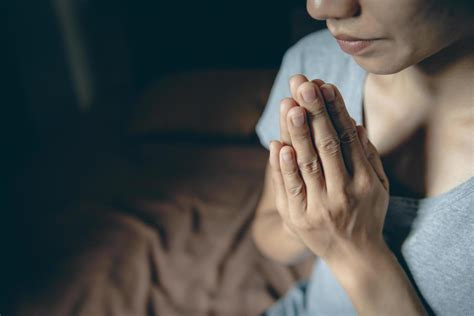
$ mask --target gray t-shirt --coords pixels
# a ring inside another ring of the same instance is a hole
[[[474,209],[473,204],[474,176],[449,191],[434,197],[419,199],[391,195],[384,228],[385,239],[416,288],[430,314],[451,316],[474,315]],[[300,73],[311,79],[318,78],[336,85],[343,95],[348,111],[357,124],[362,125],[363,87],[367,72],[356,63],[350,56],[343,53],[327,29],[308,35],[293,46],[285,53],[281,67],[274,84],[266,107],[256,127],[256,132],[263,146],[268,149],[269,140],[279,140],[279,104],[280,100],[291,95],[288,82],[290,76]],[[287,315],[343,316],[356,314],[352,303],[327,266],[322,260],[316,260],[310,279],[299,283],[264,314],[267,315]]]

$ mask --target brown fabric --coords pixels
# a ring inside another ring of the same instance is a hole
[[[51,230],[53,249],[50,271],[36,289],[24,295],[18,303],[18,315],[161,315],[165,316],[184,315],[196,316],[205,315],[258,315],[288,289],[297,280],[305,277],[309,274],[313,259],[309,259],[295,267],[286,267],[261,256],[252,242],[250,227],[261,189],[268,152],[257,145],[225,146],[147,144],[135,147],[132,155],[106,155],[99,159],[95,167],[81,180],[82,196],[80,203],[58,218],[56,229]]]
[[[255,126],[266,103],[276,74],[276,70],[222,70],[189,72],[170,75],[159,81],[146,92],[142,100],[134,109],[134,113],[130,127],[131,132],[138,133],[158,132],[163,133],[182,133],[215,134],[230,136],[249,136],[253,134]]]

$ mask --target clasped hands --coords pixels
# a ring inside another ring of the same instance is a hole
[[[373,144],[368,140],[365,128],[356,124],[347,111],[342,95],[335,86],[318,79],[310,81],[304,75],[296,75],[290,78],[291,97],[282,100],[280,110],[280,141],[271,141],[269,162],[275,191],[277,209],[283,220],[284,227],[293,237],[298,238],[317,256],[328,261],[349,259],[352,254],[385,246],[382,235],[383,224],[388,206],[389,192],[389,183],[379,155]]]

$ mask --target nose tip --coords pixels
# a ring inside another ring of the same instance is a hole
[[[356,16],[360,13],[360,6],[357,0],[307,0],[307,10],[310,16],[317,20],[337,19],[348,18]]]

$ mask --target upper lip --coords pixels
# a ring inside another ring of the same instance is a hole
[[[339,34],[337,35],[333,35],[336,39],[346,41],[365,41],[370,39],[362,39],[358,38],[343,34]]]

